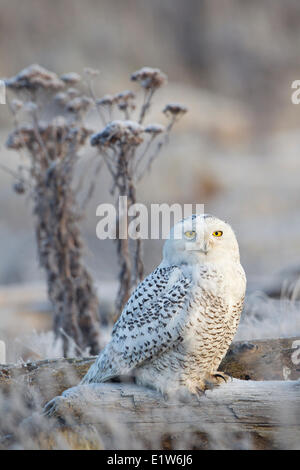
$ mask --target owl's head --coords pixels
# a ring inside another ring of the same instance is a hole
[[[199,214],[182,220],[175,225],[171,230],[169,239],[165,243],[163,251],[164,260],[171,264],[202,264],[208,262],[216,263],[224,261],[234,261],[239,262],[239,247],[234,233],[229,224],[213,216],[206,214]]]

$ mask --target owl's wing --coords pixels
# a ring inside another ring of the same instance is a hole
[[[126,305],[112,332],[112,340],[101,353],[84,378],[81,383],[98,382],[103,382],[115,376],[127,374],[134,368],[146,361],[161,354],[173,345],[181,341],[181,330],[187,314],[186,304],[188,297],[191,280],[183,275],[181,270],[175,266],[169,267],[159,267],[142,282],[133,293]]]

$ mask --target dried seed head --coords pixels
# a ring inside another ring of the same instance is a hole
[[[109,106],[113,105],[114,101],[114,97],[111,95],[107,94],[102,97],[102,98],[97,100],[96,103],[97,105],[102,106]]]
[[[121,102],[118,104],[118,108],[122,111],[124,111],[128,109],[133,110],[137,107],[136,106],[134,103],[130,103],[130,104],[127,102]]]
[[[185,106],[175,103],[172,104],[167,104],[163,110],[163,113],[167,115],[165,116],[174,116],[179,117],[186,113],[189,110]]]
[[[134,121],[128,120],[124,120],[126,121],[120,121],[123,122],[123,126],[127,129],[133,134],[135,135],[139,135],[144,132],[144,127],[138,123]]]
[[[23,180],[19,180],[13,184],[13,190],[18,194],[24,194],[26,191],[26,186]]]
[[[65,106],[68,101],[69,97],[68,96],[65,92],[58,92],[54,97],[54,101],[58,104],[62,106]]]
[[[5,81],[7,87],[17,90],[25,89],[30,90],[35,90],[39,88],[54,90],[61,89],[65,87],[65,83],[54,73],[37,64],[33,64],[26,68],[20,72],[15,76]]]
[[[129,90],[125,90],[125,91],[119,93],[114,96],[114,102],[117,103],[119,109],[121,110],[125,110],[129,108],[134,110],[136,106],[133,102],[136,96],[135,93]]]
[[[92,135],[92,131],[84,126],[77,127],[75,126],[70,127],[62,116],[57,116],[50,124],[39,122],[38,130],[39,134],[47,148],[52,148],[51,145],[56,142],[68,142],[79,145],[84,145],[88,136]],[[7,148],[17,150],[25,148],[34,154],[40,150],[40,143],[37,137],[36,129],[29,125],[25,125],[13,131],[9,136],[6,143]]]
[[[164,126],[160,124],[150,124],[145,128],[145,132],[153,135],[157,135],[160,134],[165,131],[165,126]]]
[[[60,77],[61,80],[68,85],[74,85],[81,81],[81,76],[78,74],[74,72],[70,72],[62,75]]]
[[[123,144],[135,145],[139,145],[144,139],[140,136],[144,131],[144,127],[135,122],[127,120],[126,121],[116,120],[110,123],[100,132],[92,135],[90,142],[92,146],[108,147],[118,143]]]
[[[34,132],[32,126],[28,125],[23,125],[18,129],[14,130],[9,136],[6,142],[6,144],[7,148],[11,149],[18,150],[24,147],[26,147],[30,139],[30,135]]]
[[[131,75],[131,80],[139,82],[142,87],[146,89],[156,89],[162,86],[167,83],[167,76],[158,69],[157,68],[143,67]]]
[[[114,96],[114,100],[117,102],[122,101],[128,101],[133,99],[136,97],[135,93],[130,90],[126,90],[124,91],[119,93]]]
[[[94,146],[107,146],[119,139],[121,138],[122,134],[122,121],[113,121],[110,123],[101,131],[92,135],[90,141],[91,145]]]
[[[66,108],[69,112],[72,112],[77,113],[83,111],[83,112],[88,110],[93,104],[93,100],[85,96],[81,96],[83,97],[77,97],[68,102]]]

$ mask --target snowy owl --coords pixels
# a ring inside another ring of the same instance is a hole
[[[120,317],[113,328],[111,340],[88,371],[81,383],[105,382],[116,376],[134,374],[138,384],[154,388],[168,396],[182,392],[199,395],[206,389],[228,380],[228,376],[217,370],[235,334],[242,310],[246,284],[245,273],[240,263],[239,248],[235,235],[230,225],[211,215],[203,214],[192,216],[177,223],[172,229],[163,249],[163,259],[160,265],[140,283],[129,299]]]

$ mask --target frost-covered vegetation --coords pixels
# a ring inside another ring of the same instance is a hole
[[[17,194],[28,194],[33,202],[34,225],[39,261],[46,274],[49,298],[54,315],[53,328],[56,338],[62,338],[64,357],[72,351],[82,355],[87,350],[96,355],[101,349],[101,312],[91,276],[83,261],[83,246],[79,222],[83,217],[85,207],[99,182],[98,176],[104,162],[112,177],[111,193],[116,197],[116,208],[120,197],[126,197],[125,217],[127,228],[129,208],[137,202],[136,185],[150,168],[162,148],[167,142],[173,126],[188,109],[179,104],[167,104],[162,111],[169,118],[166,127],[160,124],[143,124],[150,109],[155,92],[166,83],[167,77],[158,69],[144,67],[132,74],[131,80],[140,84],[144,92],[141,107],[136,110],[135,92],[127,91],[97,99],[94,89],[94,80],[100,72],[86,67],[84,85],[79,74],[72,72],[60,76],[34,63],[13,77],[5,80],[6,87],[15,97],[7,96],[8,104],[13,116],[14,130],[10,134],[6,143],[7,148],[19,152],[22,159],[15,174],[10,171],[15,180],[13,187]],[[111,317],[119,315],[134,287],[143,279],[143,265],[141,239],[130,240],[116,233],[117,255],[120,267],[119,280],[119,289],[116,299],[116,311],[111,313]],[[97,148],[92,179],[87,180],[84,168],[76,188],[74,186],[75,173],[79,160],[85,160],[86,144],[89,137],[91,146]],[[105,126],[95,134],[86,124],[88,111],[98,112],[100,120],[99,126]],[[111,119],[118,109],[124,119]],[[80,191],[85,191],[84,201],[79,205]],[[125,215],[117,213],[118,220]]]

